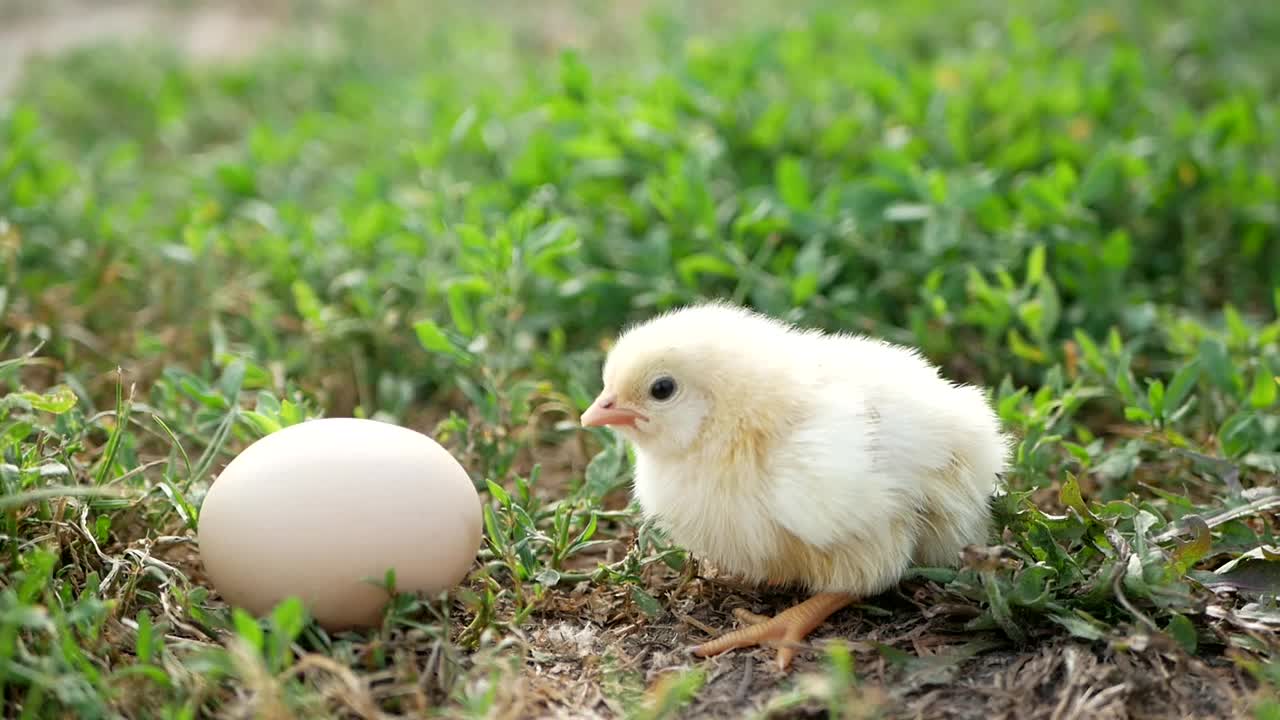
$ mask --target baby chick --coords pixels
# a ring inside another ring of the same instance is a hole
[[[770,619],[744,614],[749,625],[693,648],[699,657],[764,643],[777,645],[778,667],[787,670],[797,645],[832,614],[858,598],[873,596],[895,585],[910,565],[956,566],[963,546],[987,541],[990,496],[1007,460],[1008,441],[981,389],[951,383],[915,351],[873,339],[801,329],[740,307],[718,302],[689,307],[656,317],[625,332],[609,353],[603,369],[603,390],[580,420],[584,426],[609,426],[622,434],[636,449],[634,493],[644,513],[687,551],[751,582],[802,586],[813,596]]]

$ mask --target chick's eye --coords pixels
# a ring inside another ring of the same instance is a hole
[[[676,382],[670,377],[663,376],[653,382],[650,388],[650,394],[655,400],[662,401],[669,399],[676,392]]]

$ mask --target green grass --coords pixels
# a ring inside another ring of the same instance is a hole
[[[593,622],[643,635],[673,613],[693,566],[627,506],[628,457],[609,434],[578,430],[575,417],[597,391],[604,344],[627,322],[697,298],[728,297],[789,319],[918,345],[954,378],[987,383],[1018,446],[989,552],[958,571],[923,569],[912,579],[923,602],[972,608],[955,632],[1009,653],[1069,640],[1093,653],[1240,669],[1226,685],[1245,699],[1232,711],[1279,718],[1280,542],[1276,538],[1280,460],[1280,111],[1280,4],[963,0],[951,8],[915,1],[803,4],[757,13],[710,5],[646,14],[636,7],[566,12],[599,34],[576,50],[556,46],[549,18],[508,8],[493,19],[388,4],[386,11],[338,14],[325,52],[277,44],[241,67],[196,67],[161,49],[93,48],[34,66],[0,116],[0,615],[0,700],[6,717],[203,717],[254,707],[266,717],[434,713],[480,717],[514,706],[539,715],[530,664],[553,663],[543,630],[559,621],[584,624],[583,592],[613,604]],[[202,493],[233,453],[269,430],[326,414],[376,417],[433,433],[468,467],[486,505],[486,543],[471,579],[446,601],[401,596],[380,631],[331,638],[290,604],[260,622],[228,610],[203,581],[192,544]],[[906,642],[826,646],[801,663],[822,682],[769,681],[768,702],[851,713],[869,707],[875,657],[909,670],[926,661]],[[714,691],[713,663],[632,667],[613,656],[581,671],[617,714],[663,717]],[[869,598],[860,628],[878,622]]]

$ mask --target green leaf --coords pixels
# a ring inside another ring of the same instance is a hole
[[[251,168],[245,165],[226,163],[217,167],[215,171],[216,175],[226,189],[236,194],[247,197],[256,194],[257,190],[256,179]]]
[[[1275,474],[1280,474],[1280,452],[1251,452],[1240,458],[1239,462],[1243,465],[1268,473]]]
[[[676,264],[676,271],[684,285],[691,287],[699,287],[699,276],[708,275],[729,278],[734,278],[738,276],[738,270],[732,264],[720,257],[705,253],[698,253],[681,258]]]
[[[952,568],[938,567],[912,567],[907,571],[906,576],[910,578],[921,578],[936,582],[945,585],[955,580],[958,575],[958,571]]]
[[[1089,206],[1102,199],[1113,196],[1119,192],[1123,181],[1123,169],[1120,152],[1110,150],[1096,154],[1086,169],[1077,189],[1079,201]]]
[[[1254,334],[1237,310],[1229,303],[1223,307],[1223,315],[1228,332],[1228,337],[1232,346],[1239,347],[1246,345]]]
[[[35,431],[35,426],[31,422],[21,421],[12,424],[0,432],[0,452],[27,439]]]
[[[1034,332],[1037,340],[1042,344],[1048,343],[1059,323],[1061,314],[1061,302],[1052,279],[1046,276],[1039,282],[1035,301],[1039,309],[1038,316]]]
[[[505,551],[508,545],[506,534],[503,532],[491,505],[485,504],[482,508],[484,523],[488,540],[497,552],[501,553]]]
[[[1086,366],[1099,375],[1103,375],[1107,373],[1105,361],[1095,341],[1081,329],[1077,328],[1073,332],[1073,336],[1080,349]]]
[[[241,360],[237,359],[229,364],[225,369],[219,381],[219,389],[224,397],[234,401],[238,397],[243,386],[247,370],[246,364]]]
[[[591,88],[591,74],[589,69],[582,60],[580,54],[573,50],[566,50],[561,53],[560,59],[561,71],[560,79],[566,95],[580,101],[587,99]]]
[[[1046,361],[1046,356],[1041,350],[1028,342],[1016,328],[1010,328],[1007,334],[1007,338],[1010,349],[1017,356],[1030,362],[1039,364]]]
[[[655,618],[661,615],[663,611],[661,606],[657,600],[637,585],[630,585],[630,595],[633,602],[649,617]]]
[[[298,638],[308,622],[308,616],[305,606],[299,598],[291,596],[278,603],[272,612],[272,625],[275,630],[281,633],[290,643]]]
[[[1132,441],[1106,452],[1100,462],[1093,469],[1093,473],[1098,476],[1110,480],[1116,480],[1126,477],[1138,467],[1140,463],[1141,442]]]
[[[1092,618],[1086,619],[1083,612],[1078,614],[1056,613],[1049,615],[1050,619],[1066,628],[1073,636],[1092,641],[1102,640],[1106,635],[1106,628]]]
[[[774,150],[779,144],[785,132],[789,113],[789,106],[778,99],[770,102],[768,107],[759,115],[757,121],[751,131],[751,138],[757,143],[767,149]]]
[[[1197,648],[1197,632],[1192,622],[1184,615],[1174,612],[1166,628],[1166,632],[1189,654],[1195,655]]]
[[[1136,516],[1139,510],[1135,507],[1131,503],[1119,500],[1108,502],[1108,503],[1099,509],[1098,513],[1100,517],[1116,517],[1130,519]]]
[[[1254,720],[1280,720],[1280,699],[1263,697],[1258,702],[1254,710]]]
[[[1250,404],[1255,408],[1260,409],[1269,407],[1276,402],[1277,396],[1280,391],[1280,379],[1275,376],[1264,358],[1259,358],[1259,365],[1256,371],[1253,387],[1250,396]]]
[[[154,657],[154,633],[150,613],[142,609],[137,615],[137,635],[135,645],[137,658],[142,664],[150,663]]]
[[[990,572],[983,572],[981,576],[983,588],[985,589],[989,612],[999,627],[1016,643],[1021,644],[1026,641],[1026,634],[1021,624],[1014,619],[1001,585],[1002,581],[998,576]]]
[[[292,284],[291,288],[299,315],[305,320],[319,327],[324,327],[323,306],[316,292],[303,279],[297,279]]]
[[[468,299],[468,290],[466,286],[461,284],[455,284],[450,286],[447,292],[447,301],[452,321],[457,330],[465,336],[470,336],[474,333],[475,327],[474,319]]]
[[[793,305],[797,306],[801,306],[807,303],[819,291],[819,279],[817,275],[812,273],[805,273],[795,276],[791,286],[791,300]]]
[[[586,491],[589,497],[596,498],[602,498],[627,480],[622,473],[624,457],[622,447],[616,442],[608,445],[589,462],[585,472]]]
[[[1047,252],[1045,246],[1039,244],[1033,247],[1028,257],[1027,263],[1025,285],[1029,287],[1038,284],[1045,276]]]
[[[1052,594],[1050,584],[1057,574],[1054,569],[1042,563],[1038,563],[1023,569],[1016,577],[1012,591],[1008,594],[1008,599],[1011,605],[1036,608],[1042,607]]]
[[[256,411],[242,411],[239,415],[245,421],[249,423],[260,436],[265,436],[282,429],[281,424],[273,418]]]
[[[1274,596],[1280,595],[1280,551],[1274,552],[1264,547],[1258,547],[1225,564],[1212,573],[1193,573],[1194,579],[1212,590],[1227,589],[1254,594]]]
[[[230,407],[227,400],[224,396],[191,378],[185,378],[179,383],[183,392],[207,408],[215,410],[225,410]]]
[[[1148,510],[1143,509],[1134,517],[1134,535],[1133,539],[1136,555],[1132,557],[1146,557],[1149,540],[1150,532],[1160,521],[1158,517]]]
[[[1193,539],[1179,546],[1173,553],[1174,568],[1179,576],[1185,575],[1190,569],[1210,552],[1212,545],[1212,537],[1207,523],[1197,515],[1192,515],[1185,518],[1185,520],[1195,534]]]
[[[1199,358],[1210,377],[1220,388],[1234,394],[1239,392],[1242,388],[1239,372],[1233,364],[1223,343],[1215,339],[1204,339],[1201,344],[1199,350]]]
[[[127,430],[133,400],[126,401],[123,394],[123,378],[118,376],[116,386],[115,421],[108,439],[106,447],[100,459],[95,481],[97,485],[103,485],[114,466],[119,449]]]
[[[459,223],[453,228],[458,238],[460,246],[469,254],[490,259],[490,245],[488,237],[482,230],[472,225]],[[500,266],[492,269],[502,269]]]
[[[1060,491],[1060,502],[1065,506],[1075,511],[1083,520],[1095,522],[1099,520],[1086,505],[1077,481],[1073,474],[1067,472],[1067,478]]]
[[[503,487],[492,480],[486,479],[486,486],[491,496],[503,506],[510,506],[511,502],[510,495]]]
[[[98,516],[95,522],[94,535],[95,539],[101,544],[105,544],[109,536],[111,525],[111,516],[105,514]]]
[[[281,411],[281,403],[271,392],[261,391],[257,394],[255,401],[255,411],[272,416],[279,415]],[[157,418],[156,418],[157,422],[163,422]]]
[[[571,549],[589,541],[594,535],[597,529],[597,514],[592,511],[588,523],[570,545]]]
[[[1224,454],[1227,458],[1235,458],[1252,449],[1252,442],[1251,432],[1255,426],[1257,419],[1254,413],[1242,410],[1225,419],[1218,430],[1218,438]]]
[[[1131,251],[1131,244],[1129,236],[1122,228],[1109,234],[1104,242],[1101,254],[1101,260],[1106,267],[1118,270],[1123,270],[1129,266]]]
[[[1172,379],[1165,394],[1165,407],[1171,410],[1175,410],[1181,406],[1184,400],[1195,385],[1199,378],[1200,372],[1200,365],[1198,361],[1193,359],[1177,371]]]
[[[64,385],[59,385],[42,394],[27,392],[19,393],[18,397],[28,402],[34,410],[59,415],[66,413],[76,406],[78,401],[77,397],[71,388]]]
[[[1132,406],[1125,406],[1124,411],[1125,419],[1130,422],[1141,422],[1145,423],[1153,420],[1152,413],[1140,407]]]
[[[415,324],[415,328],[420,344],[426,349],[433,352],[439,352],[452,355],[458,352],[457,348],[448,338],[443,331],[433,320],[422,320]]]
[[[1163,417],[1165,408],[1165,389],[1163,383],[1157,379],[1149,382],[1147,396],[1148,404],[1153,415],[1157,417]]]
[[[466,363],[471,360],[470,355],[457,346],[434,321],[427,319],[415,323],[414,328],[421,346],[430,352],[443,354]]]
[[[1122,367],[1118,367],[1114,377],[1116,389],[1123,401],[1130,406],[1137,406],[1139,401],[1132,374],[1126,362]]]
[[[264,648],[264,634],[257,620],[243,609],[235,607],[232,613],[233,624],[237,635],[249,643],[251,647],[261,653]]]
[[[525,250],[529,263],[535,266],[542,266],[564,256],[571,254],[580,247],[580,241],[572,224],[564,220],[557,220],[541,227],[528,239]]]
[[[785,155],[779,160],[775,169],[775,181],[778,187],[781,198],[789,206],[798,210],[807,210],[810,206],[810,195],[809,182],[806,170],[800,159],[791,155]]]

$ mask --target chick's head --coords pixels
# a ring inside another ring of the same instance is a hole
[[[641,449],[660,454],[678,454],[688,452],[697,442],[714,404],[713,394],[699,378],[694,366],[698,354],[696,350],[663,344],[647,348],[628,344],[611,353],[605,367],[603,390],[581,418],[583,426],[611,426]]]
[[[689,307],[660,316],[626,330],[610,351],[603,370],[603,390],[581,418],[584,426],[610,426],[625,436],[639,450],[657,455],[678,456],[700,450],[705,442],[731,442],[735,431],[757,424],[756,410],[777,410],[784,401],[773,396],[779,391],[769,368],[769,345],[777,346],[781,327],[745,310],[718,303]]]

